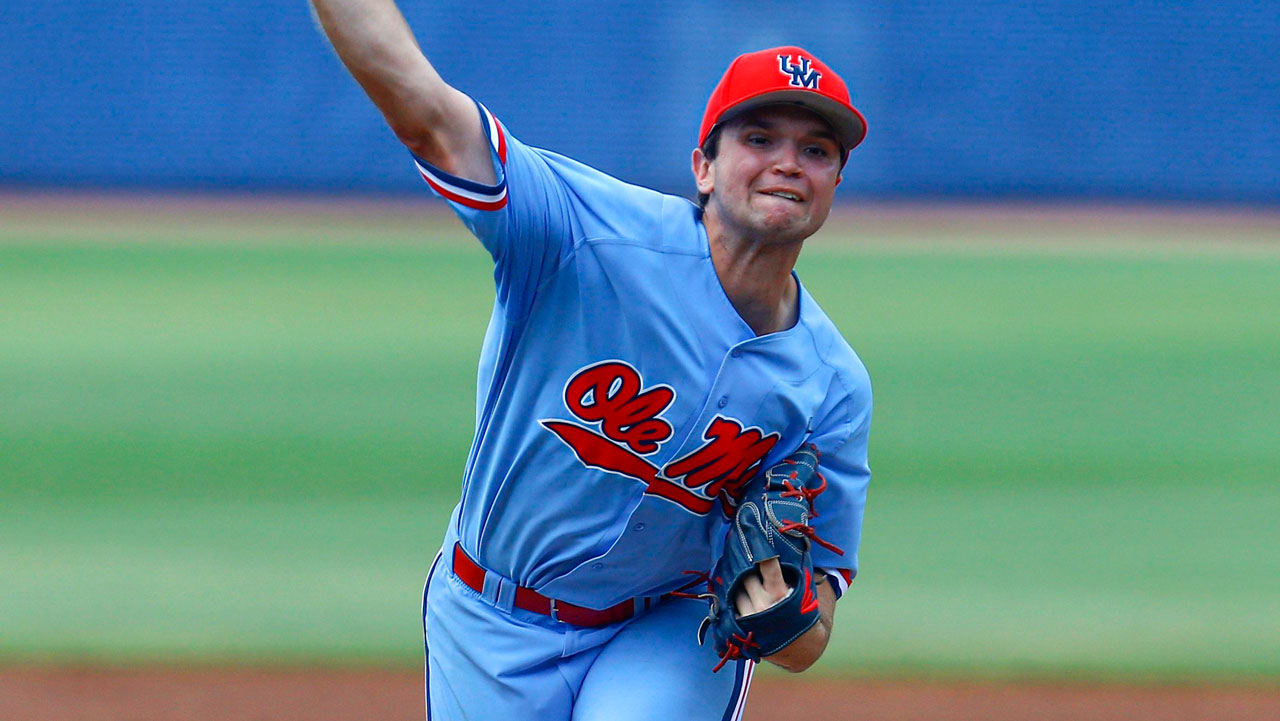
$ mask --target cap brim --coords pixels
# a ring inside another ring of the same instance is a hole
[[[813,91],[798,90],[773,90],[741,101],[732,106],[721,115],[716,124],[720,125],[745,112],[761,107],[773,105],[795,105],[810,110],[824,119],[832,126],[846,151],[851,150],[863,141],[867,133],[867,125],[864,117],[856,109]]]

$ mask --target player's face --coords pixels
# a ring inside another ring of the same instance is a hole
[[[819,229],[828,216],[842,165],[841,147],[829,125],[818,116],[804,109],[790,106],[775,106],[750,112],[723,127],[715,160],[699,162],[700,151],[695,151],[694,168],[699,191],[709,194],[708,212],[714,212],[725,227],[746,237],[769,242],[791,242],[805,239]]]

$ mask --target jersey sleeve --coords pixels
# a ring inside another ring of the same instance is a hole
[[[845,408],[828,428],[819,428],[810,440],[820,451],[819,469],[828,484],[826,490],[815,499],[817,513],[810,522],[819,537],[832,543],[844,550],[844,556],[816,544],[811,548],[814,567],[825,573],[839,597],[843,595],[858,572],[858,555],[866,496],[870,477],[867,448],[871,416],[871,396],[869,384],[856,390],[846,401]]]
[[[497,183],[486,185],[449,174],[414,155],[413,159],[419,173],[433,193],[445,200],[463,223],[491,254],[495,263],[495,279],[500,302],[514,311],[528,305],[539,282],[558,267],[572,251],[575,238],[573,192],[563,174],[549,164],[544,154],[512,137],[503,125],[486,107],[476,101],[477,117],[488,141]]]
[[[827,581],[832,587],[835,593],[837,601],[847,590],[852,581],[852,572],[848,569],[830,569],[819,567],[814,570],[824,575]]]

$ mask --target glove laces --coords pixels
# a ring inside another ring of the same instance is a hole
[[[817,478],[822,482],[819,486],[811,489],[797,486],[792,483],[797,477],[798,473],[792,472],[790,478],[783,481],[783,486],[787,489],[779,495],[784,498],[795,498],[804,500],[808,505],[811,518],[819,515],[813,500],[827,489],[827,481],[821,473],[816,473]]]
[[[779,495],[785,498],[801,498],[808,504],[811,517],[817,517],[818,513],[813,500],[827,489],[827,481],[817,466],[817,460],[821,458],[821,453],[815,444],[809,443],[808,448],[813,452],[815,461],[811,470],[820,483],[816,488],[808,488],[791,483],[798,479],[798,471],[792,471],[787,478],[781,481],[786,490]],[[797,461],[788,457],[784,462],[790,465],[800,465]],[[805,467],[809,467],[806,462]]]
[[[726,650],[721,654],[719,663],[712,669],[714,674],[722,669],[728,661],[742,659],[745,655],[744,651],[755,648],[758,649],[759,645],[753,640],[754,632],[748,632],[745,637],[735,634],[726,642]]]
[[[794,532],[802,534],[811,541],[820,545],[838,555],[844,555],[843,549],[819,537],[814,529],[810,526],[799,522],[789,521],[777,527],[780,532],[787,533]]]
[[[801,499],[808,505],[810,518],[816,518],[819,514],[816,508],[815,498],[827,490],[827,480],[814,465],[813,473],[820,483],[812,489],[792,483],[798,479],[798,471],[792,471],[789,477],[780,481],[785,489],[778,496],[785,498]],[[844,555],[844,550],[820,537],[812,527],[804,523],[789,521],[777,527],[780,532],[787,533],[793,532],[801,534],[813,542],[839,555]],[[820,452],[815,444],[809,444],[809,448],[813,451],[815,459],[820,458]],[[798,465],[795,460],[785,459],[787,464]]]
[[[673,597],[691,599],[711,599],[714,604],[717,600],[709,572],[702,571],[686,570],[681,574],[695,576],[689,582],[677,589],[666,594]],[[706,591],[699,593],[694,592],[690,590],[701,585],[705,585]]]

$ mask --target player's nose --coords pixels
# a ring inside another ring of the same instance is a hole
[[[788,142],[778,143],[773,165],[776,171],[785,175],[797,175],[803,172],[799,160],[800,149],[796,144]]]

